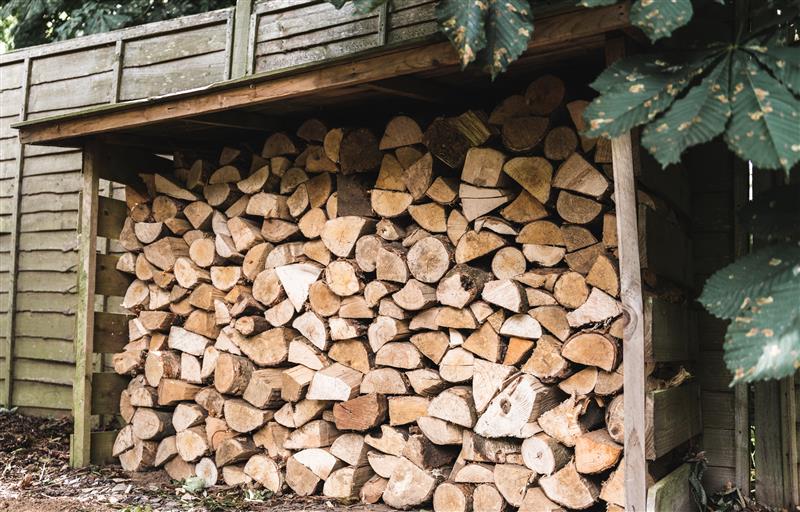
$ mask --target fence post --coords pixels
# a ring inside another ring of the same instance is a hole
[[[11,217],[9,225],[10,235],[10,250],[8,304],[7,319],[3,336],[6,340],[2,355],[5,361],[4,372],[0,376],[3,380],[0,390],[0,403],[11,409],[12,401],[14,371],[14,352],[16,307],[20,220],[21,185],[24,168],[24,146],[17,137],[16,172],[13,191]],[[22,102],[19,113],[18,121],[25,121],[27,117],[27,107],[30,85],[31,58],[27,57],[23,62],[22,93]]]
[[[248,72],[249,67],[248,63],[249,47],[251,39],[251,24],[250,22],[254,0],[237,0],[234,15],[234,25],[232,39],[230,78],[235,79],[245,76]]]

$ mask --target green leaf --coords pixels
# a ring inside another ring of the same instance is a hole
[[[731,93],[732,115],[725,137],[728,146],[742,158],[751,160],[756,167],[771,169],[783,168],[787,173],[800,159],[800,101],[781,83],[760,68],[746,52],[738,51],[734,53]]]
[[[708,279],[699,300],[709,312],[719,317],[732,320],[727,332],[724,357],[727,366],[734,376],[733,383],[784,377],[793,373],[800,365],[800,245],[789,243],[769,246],[746,256],[718,271]]]
[[[630,12],[630,19],[631,23],[643,30],[652,42],[671,35],[673,31],[688,23],[692,19],[693,11],[691,0],[639,0],[632,5]]]
[[[584,116],[589,127],[585,135],[589,137],[615,137],[638,125],[651,121],[661,112],[668,108],[680,93],[688,87],[692,79],[705,71],[710,62],[720,54],[716,49],[695,54],[683,64],[670,64],[665,60],[657,56],[642,56],[625,59],[610,67],[599,76],[590,86],[602,94],[585,109]]]
[[[457,51],[463,68],[476,59],[477,53],[486,46],[485,25],[485,16],[488,6],[485,0],[439,0],[436,5],[436,15],[441,30],[449,39]]]
[[[749,45],[744,48],[749,51],[755,58],[772,72],[776,79],[780,81],[796,94],[800,94],[800,47],[768,47],[753,45]]]
[[[203,478],[196,476],[192,476],[185,479],[182,488],[191,493],[195,493],[200,491],[205,488],[205,481]]]
[[[485,23],[486,27],[486,46],[478,56],[485,70],[490,73],[493,79],[502,72],[527,49],[528,42],[533,34],[534,26],[529,4],[527,0],[487,0],[489,6]]]
[[[724,358],[726,365],[734,376],[732,384],[770,379],[778,379],[790,376],[800,367],[800,273],[791,281],[782,283],[771,290],[769,303],[756,307],[734,319],[727,331]]]
[[[762,305],[765,299],[777,285],[800,277],[800,247],[796,244],[781,244],[767,247],[743,257],[731,264],[715,272],[706,282],[702,293],[698,300],[711,314],[723,319],[733,319],[748,307]]]
[[[699,86],[694,87],[682,98],[676,100],[667,112],[657,120],[647,125],[642,134],[642,143],[663,167],[680,161],[680,156],[686,148],[712,140],[723,131],[730,115],[730,102],[728,98],[730,59],[724,58],[714,66]]]

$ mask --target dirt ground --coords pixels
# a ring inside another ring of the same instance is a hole
[[[0,512],[162,512],[179,511],[202,512],[249,511],[291,512],[319,511],[332,512],[383,512],[391,510],[383,506],[348,505],[322,498],[306,498],[294,496],[270,496],[262,490],[230,488],[224,486],[195,493],[188,492],[177,482],[172,481],[161,471],[145,473],[127,473],[118,466],[94,467],[75,469],[69,467],[69,437],[72,427],[70,420],[27,417],[15,413],[0,410]]]

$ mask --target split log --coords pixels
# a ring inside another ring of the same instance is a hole
[[[567,464],[571,460],[571,455],[568,449],[558,441],[545,433],[539,433],[532,437],[528,438],[523,441],[521,451],[524,463],[529,468],[538,474],[543,475],[551,475]]]
[[[617,343],[609,337],[602,334],[589,332],[584,332],[576,335],[567,340],[563,345],[561,353],[564,358],[579,364],[594,366],[607,371],[612,371],[616,366],[618,362],[618,350]]]
[[[383,495],[384,502],[392,508],[409,509],[426,503],[432,499],[435,489],[442,478],[435,473],[421,469],[405,458],[401,457],[390,478]]]
[[[279,493],[283,487],[284,481],[284,477],[283,473],[277,464],[267,456],[259,454],[251,457],[245,465],[244,472],[255,481],[274,493]]]
[[[259,428],[271,420],[274,414],[272,411],[262,410],[240,399],[230,399],[225,401],[224,412],[225,420],[230,428],[236,432],[245,433],[251,432]]]
[[[549,499],[568,508],[581,510],[591,507],[597,500],[599,496],[599,490],[593,482],[581,476],[576,470],[575,463],[571,462],[552,475],[541,478],[538,483]]]
[[[542,414],[558,405],[561,394],[557,388],[546,386],[530,375],[522,375],[513,381],[492,400],[475,425],[475,433],[489,438],[504,437],[529,437],[531,426]]]
[[[366,394],[346,401],[335,404],[333,411],[334,418],[337,429],[342,430],[346,430],[365,431],[378,426],[386,420],[388,407],[386,398],[382,395],[374,394]]]
[[[424,238],[413,245],[407,254],[408,268],[412,275],[418,280],[424,283],[435,283],[439,281],[450,268],[453,255],[453,247],[445,237],[439,236],[433,236]]]
[[[622,447],[613,440],[606,429],[600,429],[587,433],[577,438],[575,446],[575,465],[577,472],[585,474],[595,474],[604,472],[614,467],[619,460],[622,454]]]
[[[357,396],[362,377],[361,373],[339,363],[335,363],[319,371],[315,374],[309,387],[307,398],[314,400],[327,400],[346,401]]]
[[[501,512],[506,509],[506,502],[500,493],[493,484],[488,483],[484,483],[477,486],[473,493],[473,510],[491,512]]]

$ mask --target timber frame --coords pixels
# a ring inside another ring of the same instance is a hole
[[[264,73],[224,82],[199,90],[170,96],[94,108],[66,115],[16,123],[22,143],[83,148],[82,193],[80,204],[80,237],[79,302],[75,343],[76,373],[74,384],[74,431],[71,450],[72,466],[109,462],[115,431],[92,432],[93,416],[114,413],[127,380],[114,374],[93,371],[93,354],[118,352],[127,341],[127,316],[95,312],[95,295],[119,295],[127,284],[115,275],[113,257],[97,254],[97,236],[113,238],[122,225],[126,211],[125,202],[97,196],[99,179],[132,184],[140,171],[157,172],[170,163],[141,148],[168,149],[176,123],[193,122],[217,127],[258,128],[259,122],[277,122],[274,118],[253,116],[252,108],[280,105],[311,105],[323,94],[345,92],[357,96],[368,92],[394,96],[415,96],[438,101],[435,90],[425,88],[425,76],[459,73],[457,56],[449,43],[437,41],[397,48],[385,47],[343,59],[334,59],[273,73]],[[648,426],[659,423],[658,398],[646,392],[645,375],[646,355],[640,257],[636,177],[638,164],[636,138],[629,134],[611,141],[617,212],[617,227],[620,237],[620,270],[626,325],[624,332],[626,510],[638,512],[684,506],[690,498],[686,479],[687,465],[683,465],[648,490],[646,480],[648,462],[697,434],[693,429],[669,446],[659,447],[645,435]],[[552,59],[586,50],[605,51],[609,63],[623,55],[622,32],[628,29],[628,3],[590,10],[579,10],[537,20],[536,35],[525,56],[547,55]],[[247,32],[238,23],[233,30]],[[242,72],[239,62],[233,71]]]

